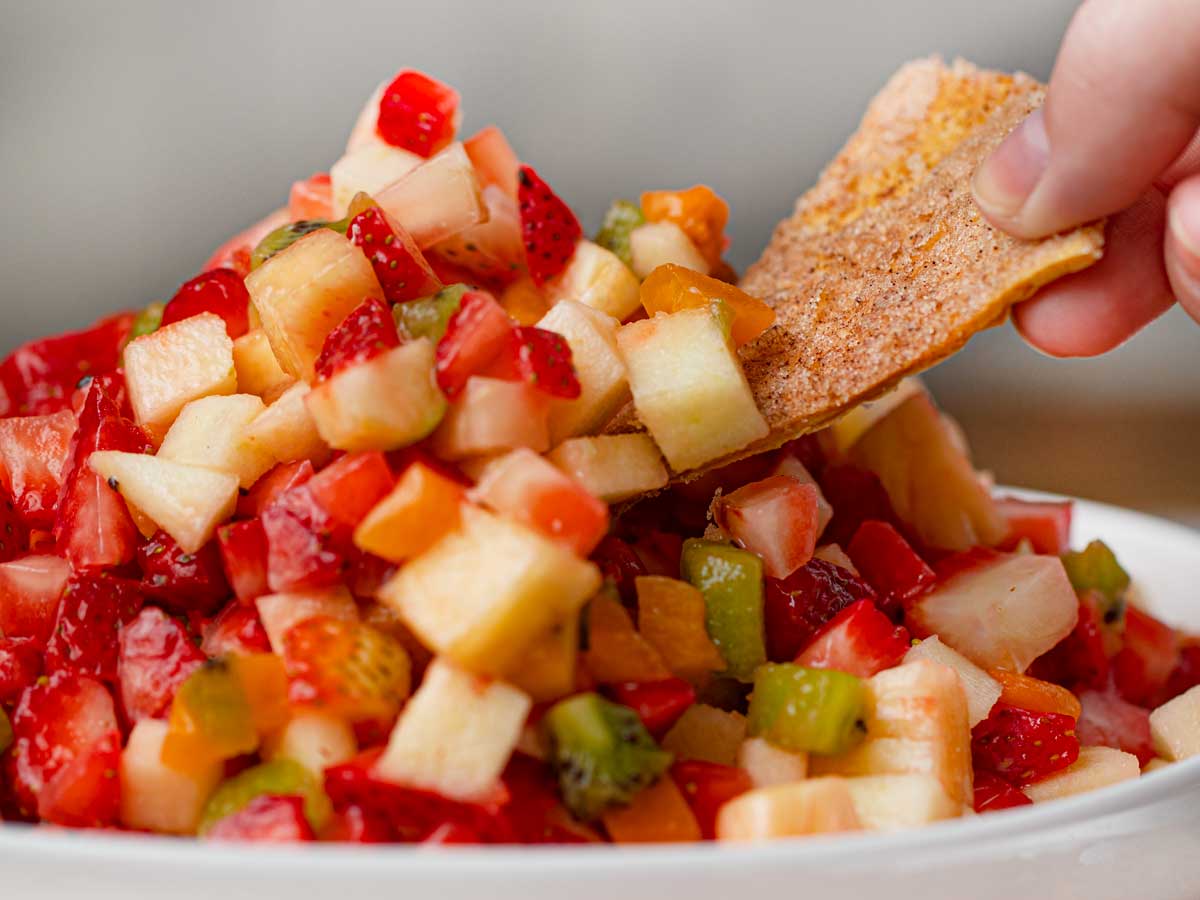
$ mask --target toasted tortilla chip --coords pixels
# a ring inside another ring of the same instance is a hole
[[[767,450],[824,426],[853,406],[886,392],[905,376],[928,368],[957,351],[977,332],[1004,321],[1009,307],[1059,277],[1086,268],[1101,257],[1104,230],[1101,222],[1039,241],[1020,241],[993,228],[983,219],[971,197],[970,178],[986,156],[1043,98],[1043,87],[1031,77],[984,71],[960,60],[949,66],[934,58],[907,63],[873,100],[859,128],[812,189],[799,199],[794,215],[780,224],[761,258],[747,271],[741,286],[776,309],[776,325],[741,350],[746,374],[772,431],[767,438],[708,467]]]

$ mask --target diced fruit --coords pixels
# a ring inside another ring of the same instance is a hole
[[[81,752],[49,781],[38,796],[37,814],[45,823],[76,828],[102,828],[114,825],[118,819],[121,789],[117,774],[121,750],[121,733],[114,728]]]
[[[911,376],[903,379],[893,388],[875,399],[858,404],[833,422],[825,433],[839,455],[845,455],[863,434],[913,395],[927,393],[921,379]]]
[[[716,835],[720,841],[745,842],[858,830],[862,827],[846,779],[834,777],[812,779],[802,782],[755,789],[732,800],[721,808],[717,818]]]
[[[1066,768],[1077,760],[1080,745],[1075,733],[1075,720],[1069,716],[1056,713],[1042,713],[998,704],[987,718],[974,728],[972,734],[972,752],[975,769],[993,772],[1016,786],[1026,785]]]
[[[875,600],[875,595],[870,586],[849,571],[827,561],[814,559],[783,580],[767,579],[764,600],[764,613],[767,651],[770,659],[777,662],[791,661],[814,640],[818,633],[842,610],[861,600]]]
[[[557,772],[565,804],[574,815],[585,821],[595,819],[611,806],[628,804],[637,792],[653,783],[670,766],[671,756],[657,746],[633,710],[604,700],[597,695],[588,693],[561,701],[550,709],[543,719],[543,726],[551,741],[551,761]]]
[[[480,184],[470,160],[460,143],[451,145],[412,170],[406,175],[373,195],[379,206],[406,230],[421,249],[425,249],[473,225],[486,221],[488,213],[482,197]]]
[[[906,629],[893,623],[870,600],[861,600],[844,609],[827,624],[812,642],[795,659],[796,664],[809,668],[838,670],[863,678],[868,678],[883,670],[899,664],[909,650],[910,640]]]
[[[859,527],[846,550],[856,568],[875,591],[895,608],[905,608],[932,587],[937,578],[934,572],[895,528],[888,523],[869,519]]]
[[[766,479],[746,485],[718,499],[715,506],[716,520],[735,542],[762,557],[766,576],[779,579],[786,578],[810,560],[815,549],[818,523],[817,488],[785,475],[775,475]]]
[[[1086,691],[1079,695],[1081,710],[1076,726],[1076,733],[1082,746],[1106,746],[1134,754],[1144,766],[1155,756],[1150,720],[1150,711],[1125,701],[1113,691]]]
[[[266,534],[260,519],[254,518],[233,523],[217,529],[217,537],[224,570],[229,584],[239,601],[250,602],[268,592],[267,570],[268,566],[268,548]]]
[[[553,464],[585,488],[589,493],[610,504],[618,503],[665,487],[669,479],[656,446],[646,434],[626,434],[571,438],[560,444],[546,456]]]
[[[326,380],[346,368],[373,358],[390,349],[399,346],[400,340],[390,309],[383,301],[370,297],[349,313],[346,317],[326,338],[321,351],[314,364],[318,380]]]
[[[49,671],[61,669],[92,676],[108,682],[116,680],[118,657],[117,634],[120,625],[133,619],[142,605],[143,598],[137,583],[93,570],[85,570],[72,575],[62,593],[52,634],[47,645],[45,663]]]
[[[279,759],[293,760],[317,775],[321,775],[327,767],[341,764],[352,758],[357,751],[355,736],[351,726],[342,718],[321,712],[307,710],[295,712],[280,732],[272,736],[269,742],[269,756],[272,760]]]
[[[343,586],[329,589],[265,595],[257,599],[256,606],[267,634],[272,651],[282,656],[286,647],[286,634],[294,625],[314,617],[330,618],[353,622],[358,621],[358,610],[351,593]]]
[[[1165,704],[1151,713],[1150,723],[1153,742],[1159,756],[1170,761],[1177,761],[1200,755],[1200,687],[1196,687]]]
[[[1072,632],[1078,617],[1078,601],[1060,562],[1054,557],[1000,554],[976,567],[960,571],[918,599],[908,612],[909,624],[920,634],[938,634],[944,642],[983,668],[1022,672],[1035,660]]]
[[[1069,767],[1024,788],[1024,792],[1035,804],[1083,793],[1140,777],[1141,772],[1137,758],[1130,754],[1107,747],[1084,747],[1079,752],[1078,759]]]
[[[361,549],[397,563],[419,555],[439,541],[447,533],[457,528],[460,520],[460,507],[465,498],[465,489],[460,485],[419,461],[407,468],[389,495],[375,505],[354,531],[354,543]]]
[[[835,543],[820,545],[814,552],[814,559],[825,561],[849,572],[857,577],[859,574],[853,562],[839,545]]]
[[[943,643],[938,636],[932,635],[918,643],[910,649],[903,660],[907,663],[923,659],[945,666],[958,674],[967,701],[968,721],[971,728],[986,719],[1002,695],[1003,689],[998,681],[991,675],[960,654]]]
[[[130,401],[138,423],[160,441],[186,403],[206,396],[235,393],[237,387],[231,340],[220,317],[211,313],[204,313],[164,327],[133,341],[125,349],[125,371]]]
[[[323,220],[291,221],[267,233],[254,248],[250,258],[249,270],[253,271],[273,256],[286,249],[305,236],[321,228],[329,228],[340,233],[345,233],[346,219],[336,223]]]
[[[266,796],[294,796],[302,799],[303,814],[313,829],[321,829],[332,813],[330,802],[324,792],[321,778],[303,765],[290,759],[281,758],[253,766],[224,781],[208,799],[198,824],[198,833],[204,837],[220,822],[244,809],[255,799]]]
[[[447,85],[416,70],[403,70],[383,90],[380,96],[376,129],[379,136],[390,145],[400,147],[424,157],[429,157],[453,140],[459,116],[459,94]]]
[[[402,336],[408,339],[425,337],[436,344],[441,340],[447,330],[450,320],[459,309],[463,299],[471,290],[466,284],[453,284],[443,288],[432,296],[394,306],[393,313],[399,330]]]
[[[706,308],[717,299],[726,303],[733,312],[731,335],[734,344],[739,347],[753,340],[769,328],[775,321],[774,311],[762,301],[752,297],[734,286],[675,264],[667,264],[656,269],[641,283],[640,302],[650,317],[660,313],[672,313],[691,308]]]
[[[469,670],[485,674],[499,674],[508,670],[538,637],[573,613],[599,588],[600,576],[595,566],[577,559],[567,550],[532,531],[480,510],[465,506],[461,530],[449,534],[421,556],[407,564],[381,591],[380,598],[397,610],[423,642]]]
[[[874,473],[850,465],[831,465],[824,468],[820,476],[820,486],[834,512],[833,516],[823,534],[824,539],[846,547],[863,522],[871,520],[884,521],[898,527],[899,522],[881,482]]]
[[[262,399],[250,394],[234,394],[226,396],[211,396],[190,402],[184,407],[167,433],[157,454],[159,458],[189,465],[214,469],[236,475],[242,488],[250,488],[276,461],[259,442],[250,443],[244,440],[245,428],[265,410]]]
[[[808,753],[789,751],[775,745],[763,738],[755,737],[743,742],[738,755],[738,765],[749,775],[754,787],[765,787],[802,781],[807,777],[808,761]]]
[[[969,803],[971,795],[971,733],[968,725],[966,700],[957,675],[953,670],[925,659],[881,672],[866,682],[865,739],[850,752],[835,757],[815,756],[809,760],[813,774],[868,775],[923,773],[936,777],[953,803]]]
[[[1186,644],[1180,648],[1179,660],[1168,681],[1166,689],[1162,698],[1164,702],[1175,697],[1200,684],[1200,644]]]
[[[1023,541],[1027,541],[1036,554],[1059,555],[1068,551],[1073,504],[1069,501],[1053,502],[1028,501],[1013,497],[1000,497],[995,500],[997,509],[1007,525],[1007,533],[1000,545],[1003,549],[1013,550]]]
[[[1168,626],[1130,604],[1126,609],[1123,646],[1112,659],[1112,678],[1117,689],[1127,701],[1152,707],[1164,689],[1179,659],[1178,635]]]
[[[1034,662],[1030,670],[1037,677],[1076,689],[1089,688],[1100,690],[1109,684],[1109,661],[1105,645],[1105,627],[1101,617],[1096,591],[1089,591],[1080,595],[1077,624],[1071,633],[1052,649]]]
[[[470,273],[482,281],[497,284],[507,283],[516,277],[523,265],[523,253],[517,202],[496,185],[485,185],[482,190],[482,197],[488,213],[486,220],[465,229],[432,247],[433,253],[456,268]]]
[[[222,840],[268,842],[299,842],[316,840],[315,834],[304,814],[302,798],[295,796],[264,795],[256,797],[239,810],[212,824],[203,834],[210,840]]]
[[[844,752],[862,737],[857,724],[863,713],[864,693],[861,679],[843,672],[809,669],[789,664],[766,664],[756,671],[748,718],[749,732],[788,750],[834,755]]]
[[[484,800],[496,792],[498,780],[516,744],[531,704],[529,697],[503,682],[489,682],[441,660],[436,660],[427,671],[420,688],[407,705],[375,767],[375,773],[386,780],[430,790],[456,800]]]
[[[697,760],[675,762],[671,768],[670,775],[691,808],[705,840],[716,839],[716,824],[720,809],[728,802],[750,790],[755,786],[745,772],[731,766]]]
[[[656,737],[666,732],[696,699],[695,689],[689,683],[678,678],[669,678],[658,681],[617,683],[611,687],[613,699],[635,711],[649,732]]]
[[[220,761],[204,762],[193,759],[185,771],[169,767],[162,759],[162,748],[168,732],[167,722],[146,718],[136,723],[131,732],[120,762],[121,800],[121,823],[129,828],[171,834],[190,834],[195,831],[203,806],[223,774]]]
[[[506,286],[498,298],[500,304],[508,315],[520,325],[536,325],[547,312],[550,306],[544,292],[536,286],[527,275],[522,275]]]
[[[246,279],[246,285],[279,364],[289,375],[311,383],[315,377],[314,364],[329,333],[366,298],[382,296],[382,290],[370,263],[359,249],[345,237],[329,229],[318,229],[272,257]]]
[[[624,265],[632,268],[632,257],[630,236],[632,231],[646,222],[645,216],[638,205],[626,200],[615,200],[606,213],[595,240],[597,245],[614,253]]]
[[[62,410],[48,415],[16,417],[0,419],[0,482],[22,521],[35,527],[48,528],[53,525],[59,494],[70,459],[71,438],[76,428],[76,419],[69,410]]]
[[[631,316],[641,305],[638,280],[626,263],[610,250],[586,240],[580,240],[575,246],[573,256],[564,270],[544,285],[552,307],[562,301],[571,300],[621,321]]]
[[[242,276],[229,268],[217,268],[205,272],[183,284],[164,308],[159,328],[204,313],[214,313],[223,320],[229,337],[235,339],[245,334],[249,327],[248,313],[249,297]]]
[[[726,662],[728,674],[743,681],[752,681],[756,667],[766,661],[763,626],[764,614],[762,561],[753,554],[722,543],[697,539],[685,541],[681,565],[684,578],[698,588],[704,596],[707,610],[707,631]]]
[[[982,813],[1030,805],[1032,802],[1024,792],[990,772],[981,771],[975,773],[974,786],[973,808],[976,813]]]
[[[253,329],[233,342],[233,357],[239,391],[258,396],[266,403],[271,403],[295,380],[281,369],[265,333],[262,329]]]
[[[472,492],[472,499],[500,514],[536,530],[582,556],[588,556],[608,529],[608,510],[606,505],[546,460],[527,448],[519,448],[489,463]]]
[[[963,806],[951,801],[936,778],[922,774],[864,776],[847,779],[846,783],[850,791],[859,820],[865,829],[889,831],[920,826],[960,816]]]
[[[288,214],[294,220],[328,219],[332,217],[331,192],[331,177],[329,173],[315,173],[307,179],[293,182],[289,195]]]
[[[162,759],[167,765],[184,772],[194,771],[197,765],[231,758],[255,750],[259,742],[252,709],[245,688],[230,662],[213,660],[191,673],[176,691],[168,719],[168,732],[162,742]]]
[[[42,673],[43,653],[37,642],[29,637],[0,637],[0,706],[15,704],[24,690],[32,685]],[[0,735],[0,747],[4,746],[5,740]],[[5,725],[0,725],[0,731],[4,730]]]
[[[1025,675],[996,669],[990,674],[1001,686],[1002,694],[999,702],[1006,705],[1019,707],[1033,712],[1056,713],[1069,716],[1078,721],[1082,711],[1080,702],[1072,692],[1058,685]]]
[[[361,193],[374,196],[401,179],[423,163],[423,159],[410,151],[378,142],[348,149],[330,168],[331,187],[330,216],[345,215],[354,197]]]
[[[1120,565],[1111,549],[1103,541],[1096,540],[1089,543],[1084,550],[1063,553],[1063,565],[1074,589],[1078,592],[1097,591],[1102,599],[1101,610],[1107,618],[1110,611],[1114,611],[1119,621],[1125,594],[1131,583],[1129,575]]]
[[[518,192],[518,169],[520,165],[518,157],[500,129],[493,125],[482,129],[470,138],[463,142],[464,149],[471,161],[484,187],[493,185],[503,190],[505,194],[515,200]]]
[[[720,261],[725,243],[725,229],[728,219],[728,207],[724,200],[708,187],[704,185],[697,185],[685,190],[644,192],[641,197],[641,209],[649,222],[671,222],[679,226],[688,236],[710,266],[715,267]]]
[[[747,719],[741,713],[728,711],[703,703],[696,703],[688,708],[663,738],[661,745],[679,760],[692,760],[715,764],[731,766],[735,764],[747,734]]]
[[[442,390],[452,399],[459,394],[471,376],[484,374],[496,358],[506,349],[514,330],[513,323],[491,295],[483,291],[467,291],[460,296],[457,307],[446,323],[445,334],[437,341],[437,381]]]
[[[216,618],[204,624],[202,631],[203,638],[201,648],[209,657],[216,658],[232,655],[268,652],[271,648],[268,637],[255,606],[241,603],[227,605]]]
[[[412,300],[437,291],[442,285],[413,239],[404,228],[388,220],[378,207],[371,207],[353,216],[347,230],[347,236],[355,245],[360,247],[371,263],[381,286],[386,300],[393,303]]]
[[[321,437],[306,402],[312,389],[302,381],[289,387],[261,414],[246,427],[243,437],[247,445],[257,452],[269,453],[277,462],[284,463],[300,460],[322,462],[329,455],[329,446]],[[328,390],[328,383],[322,387]]]
[[[700,828],[692,811],[675,782],[669,778],[661,778],[657,783],[638,791],[627,806],[610,807],[600,816],[610,840],[617,844],[642,843],[674,843],[700,841],[702,836]]]
[[[553,398],[564,400],[575,400],[581,396],[581,386],[574,369],[571,349],[563,337],[555,332],[532,326],[518,326],[510,330],[506,343],[487,371],[491,376],[527,382]]]
[[[851,460],[879,476],[900,518],[909,525],[926,545],[947,550],[961,551],[977,545],[991,546],[1003,540],[1007,528],[991,496],[974,471],[967,456],[926,394],[917,392],[891,411],[856,442],[850,452]]]
[[[245,277],[251,269],[251,254],[258,244],[271,232],[292,221],[285,206],[274,211],[232,237],[215,250],[204,265],[205,270],[221,267],[230,267]]]
[[[9,638],[30,638],[43,647],[51,635],[59,600],[71,572],[70,564],[55,556],[32,555],[0,564],[0,633]]]
[[[307,483],[289,490],[264,510],[261,518],[267,541],[267,577],[270,588],[276,592],[314,589],[331,587],[341,580],[347,569],[347,555],[353,550],[349,530],[336,521],[325,507],[317,501]]]
[[[655,269],[665,265],[674,265],[706,275],[711,270],[708,262],[683,230],[673,222],[664,221],[642,224],[633,229],[629,235],[630,266],[638,279],[646,279]]]
[[[523,447],[542,453],[549,448],[548,424],[549,398],[527,382],[514,382],[473,375],[460,396],[450,407],[443,422],[433,435],[432,446],[435,453],[444,459],[459,460],[474,456],[485,456]]]
[[[534,642],[519,663],[504,675],[503,679],[530,696],[536,704],[558,699],[575,691],[579,655],[580,617],[574,614],[553,627]]]
[[[670,676],[671,672],[658,652],[635,628],[629,613],[607,589],[594,597],[585,612],[587,644],[583,659],[588,672],[597,682],[606,683],[656,681]]]
[[[127,719],[134,722],[147,718],[159,718],[165,715],[179,685],[206,660],[205,655],[190,639],[183,627],[156,607],[146,607],[131,621],[120,628],[117,670],[121,704]]]
[[[694,586],[676,579],[659,576],[641,576],[636,579],[638,630],[645,641],[656,649],[672,671],[681,678],[699,682],[712,673],[725,669],[725,662],[706,629],[707,609],[703,594]]]
[[[626,366],[637,412],[675,471],[683,471],[703,465],[766,436],[769,429],[757,407],[739,360],[732,349],[720,320],[710,309],[693,309],[628,324],[617,332],[618,347]]]
[[[575,245],[582,235],[582,229],[573,212],[550,188],[531,167],[524,165],[518,169],[518,199],[520,211],[522,238],[525,247],[527,268],[535,284],[541,286],[564,270],[575,252]]]

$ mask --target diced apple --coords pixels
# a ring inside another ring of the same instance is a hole
[[[447,535],[423,555],[405,565],[382,589],[379,598],[397,611],[424,644],[473,672],[497,675],[511,670],[524,653],[556,624],[575,614],[600,586],[600,570],[536,532],[469,506],[464,507],[462,529]]]
[[[315,380],[314,364],[329,333],[355,308],[368,298],[384,295],[366,255],[344,236],[330,229],[322,228],[314,231],[266,261],[246,278],[246,287],[280,366],[286,374],[310,383]]]
[[[421,249],[425,249],[471,226],[487,221],[488,212],[482,196],[480,183],[469,158],[460,143],[454,143],[424,162],[399,180],[378,192],[374,197],[379,206],[407,230]]]
[[[997,554],[937,585],[933,590],[918,599],[908,613],[916,633],[938,634],[944,643],[983,668],[1022,672],[1036,659],[1072,632],[1078,617],[1078,600],[1059,558],[1045,556]]]
[[[532,704],[529,696],[502,682],[486,680],[462,670],[439,658],[429,668],[420,687],[405,707],[375,768],[376,776],[397,783],[425,789],[459,801],[486,800],[497,790],[499,778],[516,745]]]
[[[668,476],[658,449],[650,437],[641,433],[574,438],[564,441],[548,454],[547,458],[591,493],[607,503],[613,504],[666,487]]]
[[[588,240],[580,240],[576,245],[574,254],[566,269],[545,286],[552,305],[564,300],[573,300],[622,321],[641,307],[638,277],[613,252]]]
[[[581,389],[579,397],[572,399],[556,399],[551,403],[549,419],[551,445],[557,444],[568,437],[596,432],[627,403],[630,396],[625,366],[617,347],[616,334],[620,323],[608,314],[591,308],[576,300],[563,300],[552,307],[538,323],[538,327],[557,333],[565,339],[571,351],[572,360]]]
[[[1023,792],[1036,803],[1040,803],[1072,796],[1140,777],[1141,769],[1136,756],[1113,748],[1096,746],[1092,747],[1081,747],[1078,759],[1070,766],[1023,788]]]
[[[283,371],[275,356],[265,332],[259,327],[233,341],[233,358],[240,392],[260,396],[265,403],[271,403],[294,382],[294,378]]]
[[[726,765],[736,765],[740,749],[746,738],[747,725],[745,716],[740,713],[723,710],[703,703],[697,703],[689,706],[663,738],[662,747],[682,760],[699,760]]]
[[[157,455],[161,459],[237,474],[241,488],[248,488],[276,463],[274,456],[262,446],[261,442],[250,443],[245,440],[245,428],[265,410],[262,399],[250,393],[208,397],[193,401],[184,407],[165,437]]]
[[[1155,748],[1159,756],[1169,761],[1177,761],[1200,755],[1200,685],[1164,704],[1152,712],[1150,717],[1151,733]]]
[[[832,507],[826,498],[817,481],[803,464],[794,456],[790,454],[784,454],[771,472],[772,475],[784,475],[795,479],[803,484],[811,485],[815,489],[817,505],[817,537],[819,538],[831,520],[834,512]]]
[[[185,772],[167,766],[162,760],[162,745],[168,730],[167,721],[144,717],[134,725],[122,754],[120,766],[121,798],[120,822],[127,828],[161,833],[186,835],[194,833],[206,801],[222,777],[224,770],[221,761],[208,762],[199,760]]]
[[[710,270],[707,260],[683,230],[673,222],[661,221],[639,225],[630,234],[630,248],[633,270],[638,279],[643,279],[661,265],[675,264],[707,275]]]
[[[947,667],[924,659],[886,670],[867,680],[866,737],[853,749],[836,757],[812,756],[809,769],[815,774],[836,774],[849,776],[899,774],[928,774],[938,779],[950,801],[960,806],[970,803],[972,794],[971,737],[966,701],[957,673]]]
[[[373,196],[406,175],[425,161],[419,155],[400,148],[378,141],[363,144],[348,151],[330,167],[333,217],[339,218],[345,215],[352,199],[360,192]]]
[[[754,786],[759,788],[802,781],[807,777],[808,765],[808,754],[804,752],[795,752],[786,750],[768,742],[765,738],[756,737],[745,740],[740,747],[738,757],[738,766],[748,773]]]
[[[232,474],[141,454],[112,451],[95,451],[89,458],[89,467],[119,491],[124,498],[171,536],[185,553],[195,553],[211,539],[217,526],[230,517],[234,511],[238,495],[238,477]]]
[[[397,449],[423,439],[438,425],[446,411],[446,401],[437,385],[434,373],[434,345],[426,338],[420,338],[389,350],[367,361],[346,368],[312,389],[305,400],[321,438],[332,447],[349,451]]]
[[[522,240],[519,210],[516,201],[496,185],[487,185],[481,191],[488,215],[484,221],[470,226],[435,245],[433,249],[451,262],[482,278],[509,279],[514,268],[520,267],[524,259],[524,246]]]
[[[459,525],[461,506],[467,493],[462,485],[419,462],[409,466],[400,477],[390,494],[378,503],[355,529],[354,542],[360,549],[396,563],[418,556]]]
[[[961,816],[964,809],[963,805],[950,800],[939,781],[931,775],[919,774],[899,774],[893,775],[864,776],[846,779],[859,821],[866,830],[895,830],[914,827]]]
[[[525,446],[537,452],[544,452],[549,446],[547,418],[550,398],[528,381],[510,381],[480,376],[471,376],[463,391],[451,406],[432,438],[432,450],[443,459],[459,460],[474,456],[492,455]]]
[[[856,813],[852,797],[845,779],[836,776],[754,789],[726,803],[718,813],[716,827],[717,839],[722,841],[745,842],[860,830],[862,826]]]
[[[844,414],[830,425],[827,434],[839,454],[846,454],[863,434],[909,398],[917,394],[925,394],[926,390],[922,381],[914,376],[904,379],[891,390],[876,399],[859,404]]]
[[[758,409],[740,363],[717,316],[707,309],[691,309],[672,314],[634,322],[622,327],[617,334],[618,347],[625,362],[638,415],[652,435],[674,470],[680,472],[696,468],[766,437],[770,430]]]
[[[321,437],[305,400],[311,389],[306,383],[299,382],[286,390],[254,420],[244,430],[244,440],[254,451],[270,455],[279,463],[307,460],[320,465],[330,454],[330,447]]]
[[[984,670],[942,642],[937,635],[932,635],[913,647],[905,657],[905,663],[923,659],[948,667],[958,673],[967,701],[969,724],[972,728],[987,717],[1002,693],[1002,686]]]
[[[812,558],[818,533],[819,517],[816,486],[786,475],[773,475],[763,480],[746,485],[715,500],[716,520],[736,543],[762,557],[765,572],[769,577],[781,579],[788,577]]]
[[[283,654],[285,635],[292,626],[307,619],[320,616],[351,622],[359,621],[359,613],[353,597],[346,587],[340,585],[334,588],[271,594],[258,597],[255,604],[273,652]]]
[[[266,756],[271,759],[284,758],[296,761],[318,776],[322,776],[325,768],[345,762],[353,757],[357,751],[357,744],[353,729],[344,718],[316,711],[307,710],[296,713],[280,731],[270,737],[266,744]]]
[[[132,341],[124,350],[124,367],[130,402],[137,421],[156,441],[161,440],[184,405],[193,400],[210,395],[231,394],[238,390],[232,344],[223,319],[212,313],[204,313],[168,325]]]

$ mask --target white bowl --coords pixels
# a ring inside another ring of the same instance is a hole
[[[638,848],[434,848],[315,845],[305,846],[221,845],[161,838],[0,826],[0,897],[76,900],[162,896],[171,900],[318,900],[416,900],[629,900],[633,898],[720,900],[751,896],[846,900],[878,896],[893,900],[1016,900],[1062,898],[1089,900],[1183,900],[1200,896],[1200,762],[1200,757],[1118,786],[1062,801],[899,833],[807,839],[754,846],[693,845]],[[1148,605],[1168,621],[1200,629],[1200,533],[1132,512],[1081,501],[1076,506],[1075,544],[1103,536],[1131,571]]]

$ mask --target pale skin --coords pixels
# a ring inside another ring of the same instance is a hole
[[[1019,237],[1037,238],[1108,216],[1105,258],[1090,269],[1057,282],[1013,310],[1014,323],[1025,339],[1042,351],[1057,356],[1092,356],[1116,347],[1177,302],[1200,323],[1200,2],[1196,0],[1086,0],[1078,9],[1062,43],[1043,108],[1026,120],[979,169],[973,183],[975,198],[985,216],[996,226]]]

